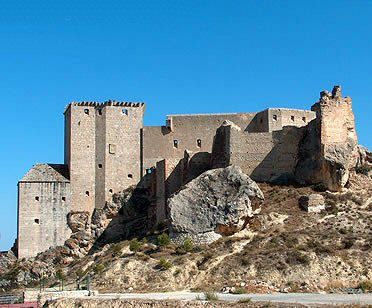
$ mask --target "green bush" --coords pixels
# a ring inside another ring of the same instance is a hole
[[[158,246],[163,247],[165,247],[170,244],[170,239],[168,235],[169,234],[164,233],[160,234],[157,238],[157,242]]]
[[[363,282],[359,283],[358,287],[364,291],[362,292],[371,292],[372,290],[372,280],[368,280],[364,281],[361,281]]]
[[[370,166],[366,165],[361,165],[363,166],[359,166],[355,168],[356,173],[361,174],[368,176],[368,175],[372,168]]]
[[[111,248],[114,256],[120,256],[122,252],[122,245],[119,243],[115,243],[117,244],[113,244]]]
[[[248,291],[244,288],[240,287],[241,288],[237,288],[233,293],[234,294],[246,294],[247,292]]]
[[[183,244],[177,247],[176,252],[179,254],[184,254],[188,252],[190,252],[194,250],[194,244],[191,238],[186,238],[183,243]]]
[[[205,292],[204,293],[205,299],[208,301],[217,301],[219,300],[218,296],[215,292],[211,291],[207,291]]]
[[[97,274],[101,274],[104,270],[105,268],[103,264],[98,264],[94,266],[93,269],[94,273]]]
[[[245,298],[241,299],[237,302],[240,303],[251,303],[252,299],[251,301],[251,298]]]
[[[130,241],[129,249],[134,252],[136,252],[140,250],[142,246],[142,242],[139,241],[135,238]]]
[[[56,278],[60,280],[64,280],[65,278],[65,276],[62,270],[60,268],[56,273]]]
[[[171,262],[163,258],[161,258],[158,263],[158,267],[160,267],[160,269],[165,270],[171,269],[170,268],[174,265]]]

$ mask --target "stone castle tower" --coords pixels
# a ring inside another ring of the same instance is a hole
[[[92,212],[94,208],[100,208],[110,199],[111,195],[139,182],[141,175],[140,155],[141,149],[140,131],[143,126],[144,103],[120,103],[110,101],[102,104],[96,103],[73,103],[68,106],[65,111],[65,162],[70,172],[72,210]]]

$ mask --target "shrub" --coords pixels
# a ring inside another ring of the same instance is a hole
[[[317,183],[319,184],[315,184],[313,187],[313,190],[319,192],[325,192],[327,190],[327,186],[326,188],[325,184],[321,183]]]
[[[240,303],[251,303],[252,299],[251,301],[251,298],[245,298],[241,299],[237,302]]]
[[[158,267],[160,267],[160,269],[165,270],[171,269],[170,268],[174,265],[171,262],[163,258],[161,258],[158,263]]]
[[[215,292],[211,291],[207,291],[205,292],[204,293],[205,299],[208,301],[215,301],[219,300],[218,296]]]
[[[362,292],[371,292],[372,290],[372,280],[365,280],[367,281],[363,281],[359,283],[358,287],[364,291]]]
[[[60,268],[56,273],[56,278],[59,280],[64,280],[65,278],[65,276],[62,270]]]
[[[103,264],[98,264],[94,266],[93,269],[94,273],[97,274],[101,274],[104,270],[105,268]]]
[[[80,279],[84,276],[84,271],[82,269],[78,269],[76,273],[77,278]]]
[[[246,294],[247,292],[247,290],[246,289],[241,287],[241,288],[234,289],[236,290],[232,293],[235,294]]]
[[[194,244],[191,238],[186,238],[183,243],[183,244],[177,247],[176,252],[179,254],[184,254],[188,252],[190,252],[194,250]]]
[[[343,244],[343,248],[346,249],[350,249],[354,244],[354,239],[350,238],[348,239],[344,239],[342,243]]]
[[[142,246],[142,242],[139,241],[135,238],[130,241],[129,249],[134,252],[136,252],[140,250]]]
[[[372,169],[370,166],[366,165],[362,165],[355,168],[356,173],[361,174],[368,176],[369,173]]]
[[[122,252],[122,245],[119,243],[115,243],[117,244],[113,244],[111,248],[114,256],[120,256]]]
[[[161,234],[157,237],[157,244],[161,247],[165,247],[170,244],[170,239],[168,235],[169,234],[163,233]]]
[[[310,259],[308,256],[301,252],[297,250],[293,250],[292,253],[289,252],[286,259],[287,264],[291,265],[292,264],[302,264],[307,265],[310,263]]]

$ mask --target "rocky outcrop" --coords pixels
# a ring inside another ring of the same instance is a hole
[[[173,195],[168,201],[170,228],[171,237],[177,241],[190,237],[196,241],[201,242],[211,242],[223,235],[230,235],[242,229],[246,224],[249,218],[260,211],[260,202],[265,198],[257,184],[241,171],[240,167],[232,166],[228,166],[230,167],[211,170],[204,173],[190,182],[182,189]]]
[[[111,243],[137,236],[144,236],[149,229],[148,225],[149,223],[148,219],[150,203],[147,192],[148,190],[132,187],[114,195],[111,202],[106,202],[105,206],[101,209],[95,209],[92,218],[91,227],[93,239],[97,239],[95,243],[95,248]]]
[[[85,211],[71,211],[67,216],[67,222],[69,227],[72,231],[73,232],[77,232],[81,230],[84,230],[88,228],[89,218],[89,213]]]

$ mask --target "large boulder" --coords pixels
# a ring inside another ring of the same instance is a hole
[[[169,198],[168,203],[170,227],[170,232],[171,236],[174,241],[181,241],[188,237],[192,238],[194,241],[208,243],[213,241],[224,235],[230,235],[243,229],[246,225],[249,218],[260,211],[260,204],[264,198],[263,194],[258,186],[250,177],[243,173],[239,167],[235,166],[229,166],[229,167],[211,170],[205,172],[198,177],[187,184],[179,191]]]

